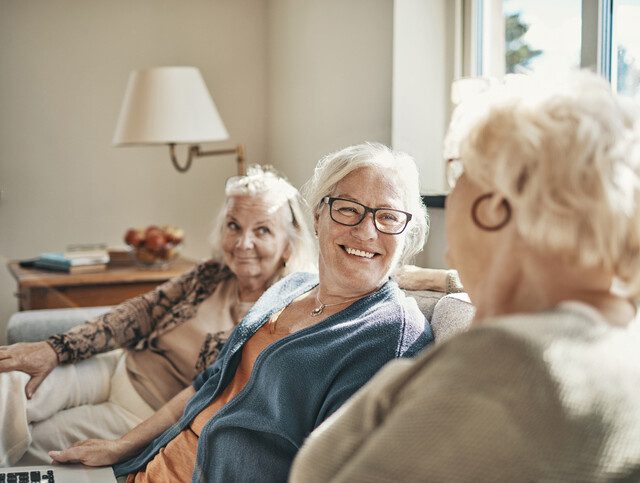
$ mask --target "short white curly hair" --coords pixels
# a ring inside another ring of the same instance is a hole
[[[405,153],[395,151],[380,143],[363,143],[358,145],[350,146],[327,155],[319,160],[312,176],[302,189],[304,195],[311,209],[314,216],[318,213],[323,197],[333,194],[338,183],[351,172],[363,167],[382,167],[399,186],[405,209],[413,215],[408,226],[404,246],[399,258],[399,264],[406,264],[418,253],[422,250],[427,238],[429,227],[427,210],[422,201],[420,191],[418,170],[412,157]]]
[[[560,82],[554,81],[552,85],[534,77],[528,80],[518,79],[516,88],[510,89],[507,82],[485,93],[485,112],[471,123],[465,135],[448,136],[460,138],[459,153],[465,172],[470,179],[488,191],[500,193],[513,205],[516,226],[521,236],[534,247],[568,256],[568,260],[586,267],[601,267],[610,271],[626,285],[630,296],[640,299],[640,110],[638,105],[613,93],[609,84],[595,73],[574,72]],[[458,118],[464,115],[465,107],[461,104]],[[476,108],[484,103],[476,99],[473,103]]]

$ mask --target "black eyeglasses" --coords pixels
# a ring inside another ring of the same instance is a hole
[[[412,219],[412,214],[399,210],[384,208],[371,208],[355,201],[327,196],[322,199],[322,202],[328,204],[330,208],[330,215],[332,220],[340,224],[347,226],[356,226],[364,219],[367,213],[372,213],[375,228],[380,232],[385,234],[398,235],[404,231],[408,223]]]

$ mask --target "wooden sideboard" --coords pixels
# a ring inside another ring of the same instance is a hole
[[[17,282],[17,294],[19,310],[101,306],[118,304],[132,297],[148,292],[158,285],[191,269],[197,262],[185,259],[178,259],[165,269],[144,269],[133,266],[110,266],[104,271],[92,273],[71,274],[67,273],[20,267],[17,261],[8,262],[8,269]]]

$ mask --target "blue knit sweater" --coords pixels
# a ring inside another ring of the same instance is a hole
[[[405,297],[394,281],[388,281],[377,291],[355,302],[347,308],[314,325],[284,337],[266,348],[258,357],[249,380],[240,393],[222,408],[203,427],[198,443],[195,468],[191,481],[286,481],[293,458],[308,434],[334,412],[387,362],[395,358],[412,356],[433,340],[431,330],[413,299]],[[317,285],[317,275],[297,273],[282,280],[265,292],[234,331],[223,348],[216,362],[197,377],[193,384],[197,392],[187,404],[183,416],[137,456],[113,467],[118,476],[140,470],[222,392],[234,376],[239,363],[243,345],[274,313]]]

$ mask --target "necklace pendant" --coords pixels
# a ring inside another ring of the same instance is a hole
[[[320,315],[323,311],[326,305],[322,304],[320,306],[312,310],[310,314],[312,317],[316,317]]]

